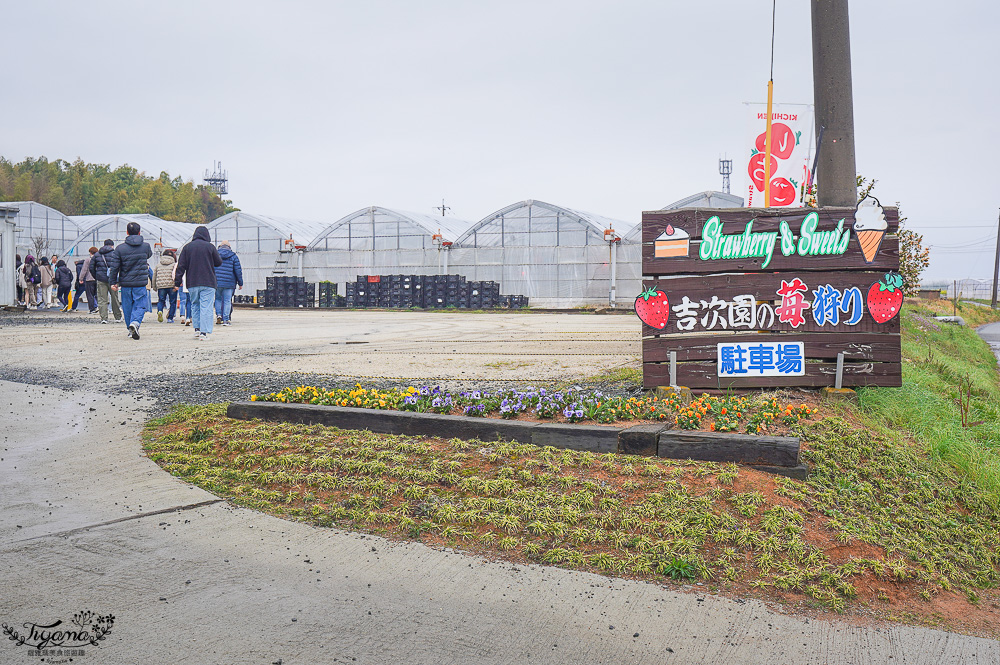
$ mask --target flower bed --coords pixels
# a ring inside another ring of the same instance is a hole
[[[764,434],[781,426],[788,427],[816,413],[817,409],[805,404],[781,403],[775,395],[727,395],[720,397],[704,394],[686,405],[678,395],[637,397],[607,395],[599,391],[573,387],[562,390],[528,389],[491,392],[474,390],[453,394],[438,387],[421,386],[380,390],[356,384],[356,388],[327,390],[313,386],[300,386],[265,395],[251,395],[251,401],[263,401],[392,410],[513,419],[532,419],[574,423],[588,421],[604,424],[625,422],[666,421],[681,429]]]

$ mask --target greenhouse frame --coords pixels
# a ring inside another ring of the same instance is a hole
[[[20,201],[16,202],[3,202],[4,207],[17,208],[15,242],[17,251],[22,257],[36,253],[35,239],[40,237],[48,242],[44,254],[64,255],[79,234],[79,225],[73,219],[50,207],[31,201]]]
[[[80,233],[65,253],[85,257],[91,246],[100,248],[106,239],[111,239],[117,245],[123,242],[127,234],[127,225],[132,222],[138,222],[143,239],[150,244],[154,254],[153,259],[157,259],[164,249],[178,249],[191,240],[196,224],[165,220],[149,214],[127,214],[125,215],[95,215],[70,217],[79,225]]]

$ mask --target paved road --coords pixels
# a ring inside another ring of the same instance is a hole
[[[82,610],[115,615],[114,627],[99,647],[89,647],[74,663],[124,664],[423,663],[772,663],[1000,663],[999,643],[920,628],[871,629],[777,615],[755,601],[741,602],[552,568],[513,565],[460,554],[293,523],[234,507],[163,472],[142,454],[138,434],[149,402],[129,393],[112,395],[85,387],[72,390],[0,381],[0,401],[9,409],[0,426],[0,621],[23,632],[25,624],[50,624]],[[177,333],[153,329],[139,341],[101,341],[107,367],[130,357],[129,377],[184,365],[154,354],[125,354],[138,348],[153,349],[158,336]],[[42,368],[69,361],[75,351],[68,342],[20,347],[16,362]],[[266,323],[260,323],[255,344],[275,351],[303,343],[281,337],[313,323],[290,320],[283,333],[269,337]],[[24,647],[0,638],[0,663],[38,663]],[[0,330],[0,345],[8,345],[38,331],[18,325]],[[208,351],[180,349],[179,354],[207,361]],[[224,360],[233,344],[220,343],[215,350]]]
[[[981,326],[977,329],[977,333],[989,344],[1000,362],[1000,323],[992,323]]]

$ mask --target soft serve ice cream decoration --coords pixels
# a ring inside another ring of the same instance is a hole
[[[884,211],[878,199],[869,195],[856,207],[854,229],[866,263],[872,263],[879,249],[887,230],[887,223],[884,217]]]

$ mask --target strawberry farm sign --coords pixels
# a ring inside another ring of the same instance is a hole
[[[689,209],[643,213],[643,291],[635,300],[636,313],[643,322],[644,386],[668,385],[670,352],[676,352],[677,384],[695,388],[787,386],[832,386],[835,382],[838,353],[844,355],[843,386],[901,385],[899,314],[902,303],[902,279],[898,272],[898,212],[893,208],[884,209],[868,198],[859,208],[785,209]]]

